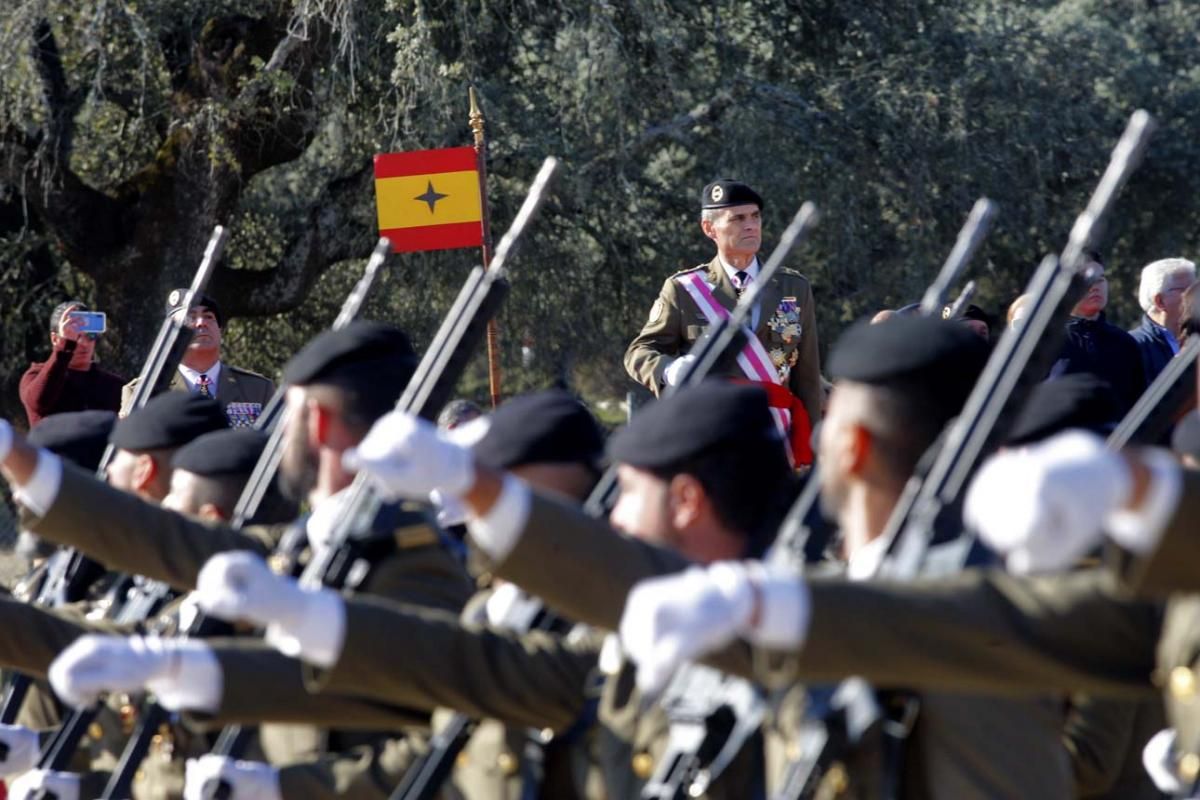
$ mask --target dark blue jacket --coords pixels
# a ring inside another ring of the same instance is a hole
[[[1119,421],[1133,405],[1146,387],[1140,349],[1130,334],[1106,322],[1102,312],[1096,320],[1073,318],[1066,325],[1067,339],[1058,359],[1050,370],[1050,378],[1072,373],[1089,372],[1110,384],[1113,390],[1114,422]]]
[[[1144,314],[1140,325],[1129,332],[1137,343],[1140,350],[1146,382],[1151,383],[1174,356],[1174,352],[1168,340],[1166,330]]]

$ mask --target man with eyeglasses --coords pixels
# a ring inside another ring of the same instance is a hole
[[[19,394],[31,427],[38,424],[43,418],[56,413],[92,410],[117,411],[120,405],[123,378],[97,366],[95,362],[96,334],[81,332],[82,319],[71,316],[71,312],[88,310],[81,300],[71,299],[57,305],[50,314],[50,340],[53,347],[50,356],[45,362],[32,362],[20,380]]]

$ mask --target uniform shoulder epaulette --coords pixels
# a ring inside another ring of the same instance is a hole
[[[232,365],[228,365],[228,367],[231,371],[243,376],[248,376],[265,380],[269,380],[268,378],[256,372]]]
[[[671,275],[672,278],[700,270],[706,270],[710,264],[706,262],[695,266],[686,268],[679,270]]]

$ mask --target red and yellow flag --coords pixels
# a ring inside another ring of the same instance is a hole
[[[374,164],[376,198],[380,235],[390,239],[394,253],[482,246],[482,207],[476,151],[470,146],[375,155]]]

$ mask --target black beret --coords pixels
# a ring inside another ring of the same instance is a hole
[[[780,456],[784,453],[782,437],[771,416],[765,391],[758,387],[712,380],[685,389],[651,404],[634,416],[631,422],[610,440],[609,453],[614,461],[645,468],[667,467],[710,451],[725,447]]]
[[[550,390],[515,397],[502,404],[490,415],[487,433],[473,447],[476,459],[483,465],[496,469],[507,469],[533,463],[579,463],[594,466],[602,459],[604,447],[603,435],[593,416],[578,400],[563,390]]]
[[[895,316],[874,326],[864,321],[849,328],[834,345],[829,360],[829,377],[871,385],[891,387],[907,392],[917,393],[938,407],[938,411],[956,413],[965,401],[983,368],[989,353],[988,343],[965,326],[923,316]]]
[[[45,418],[30,430],[27,441],[34,446],[44,448],[89,471],[97,470],[118,415],[111,411],[91,410],[55,414]]]
[[[1183,417],[1176,425],[1172,435],[1171,448],[1174,452],[1180,455],[1188,455],[1200,460],[1200,411],[1192,410]]]
[[[322,384],[372,391],[397,399],[414,371],[417,361],[415,352],[407,335],[399,329],[382,323],[356,321],[338,330],[327,330],[313,339],[285,365],[283,376],[286,383],[299,386]]]
[[[1006,440],[1007,446],[1018,446],[1033,443],[1065,430],[1075,428],[1106,434],[1111,428],[1112,421],[1117,415],[1110,384],[1090,373],[1073,373],[1038,384],[1030,393]]]
[[[249,428],[241,428],[215,431],[201,435],[177,451],[172,458],[172,467],[202,476],[238,475],[249,475],[254,469],[268,439],[265,433]]]
[[[228,420],[219,403],[214,399],[179,391],[167,391],[153,398],[144,407],[117,421],[111,437],[112,444],[121,449],[137,451],[180,447],[203,434],[228,428]]]
[[[756,204],[761,210],[764,204],[761,196],[749,186],[738,181],[723,179],[719,179],[705,186],[702,192],[701,209],[717,209],[747,204]]]
[[[220,307],[212,296],[201,292],[195,299],[193,306],[203,306],[213,313],[216,318],[218,326],[223,329],[225,325],[225,319]],[[188,288],[173,289],[168,295],[166,306],[168,312],[172,314],[182,309],[187,296]]]

